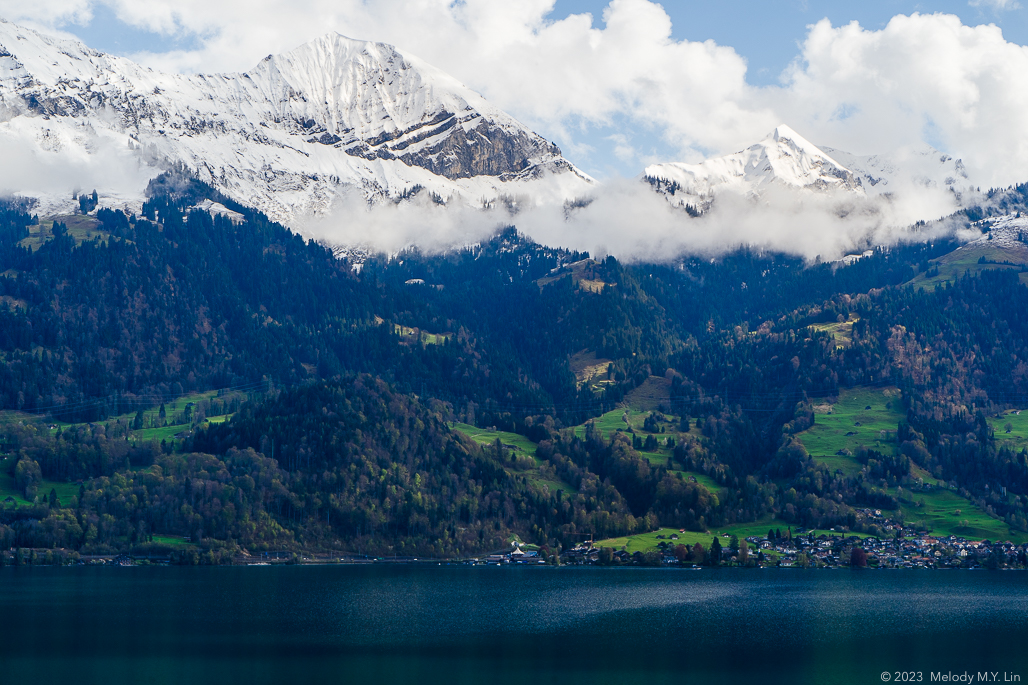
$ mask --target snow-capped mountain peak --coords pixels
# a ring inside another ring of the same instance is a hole
[[[171,164],[182,164],[233,198],[255,205],[275,218],[293,224],[325,212],[338,198],[355,194],[369,201],[407,197],[421,189],[474,204],[513,195],[540,201],[563,201],[587,193],[593,182],[563,158],[557,148],[442,71],[388,44],[359,41],[331,32],[281,55],[270,55],[246,73],[202,75],[163,74],[89,48],[79,42],[56,39],[0,20],[0,139],[30,147],[36,156],[59,155],[86,161],[102,150],[117,149],[119,159],[132,150],[143,177]],[[70,197],[71,187],[59,191]]]
[[[765,140],[750,148],[751,152],[755,149],[761,153],[754,161],[755,165],[766,159],[768,164],[763,168],[764,176],[796,187],[825,186],[838,186],[855,187],[860,184],[853,177],[851,172],[831,157],[787,126],[783,124],[778,126]]]
[[[715,195],[726,188],[748,194],[757,193],[771,184],[814,190],[839,189],[861,194],[862,190],[860,182],[851,171],[784,124],[779,126],[761,141],[740,152],[709,159],[697,164],[677,163],[662,163],[648,166],[642,176],[659,190],[665,193],[673,204],[693,207],[701,211],[709,207]]]

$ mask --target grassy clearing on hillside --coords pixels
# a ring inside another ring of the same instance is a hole
[[[604,358],[598,358],[595,352],[590,350],[583,350],[572,356],[570,360],[570,367],[575,376],[579,387],[587,385],[596,392],[615,382],[608,378],[608,368],[612,361]]]
[[[934,489],[930,492],[904,492],[900,507],[906,522],[917,524],[923,523],[933,534],[942,536],[953,535],[974,539],[1008,540],[1019,542],[1028,540],[1028,535],[1018,532],[1011,532],[1004,522],[990,517],[972,503],[949,490],[943,489]],[[890,488],[889,492],[894,496],[898,495],[896,488]],[[923,500],[923,506],[916,505]]]
[[[431,333],[415,327],[404,326],[397,324],[393,324],[394,333],[402,337],[404,342],[409,344],[414,343],[420,343],[424,345],[441,345],[453,335],[445,333]]]
[[[541,289],[564,278],[570,277],[574,286],[584,291],[594,293],[602,293],[604,286],[614,286],[618,284],[604,282],[600,276],[598,269],[600,264],[591,258],[587,258],[550,271],[548,275],[534,281]]]
[[[493,445],[498,438],[504,446],[518,450],[525,456],[530,456],[534,458],[537,446],[527,438],[515,433],[480,428],[464,423],[453,423],[449,427],[466,435],[478,443],[485,445]]]
[[[852,335],[853,325],[861,318],[854,313],[851,313],[848,320],[843,322],[835,322],[831,323],[815,324],[809,327],[815,330],[830,333],[835,340],[838,348],[842,348],[849,347],[852,343]]]
[[[152,440],[175,443],[177,435],[192,430],[192,424],[179,423],[173,425],[129,431],[128,440],[144,442]],[[42,416],[15,411],[1,411],[0,416],[0,425],[18,422],[37,425],[44,429],[48,427],[52,430],[67,429],[85,425],[61,422]],[[32,505],[16,487],[14,478],[8,472],[13,470],[13,455],[0,460],[0,502],[10,495],[18,506]],[[165,403],[167,421],[173,421],[182,414],[189,403],[197,406],[205,400],[226,399],[229,395],[220,396],[217,390],[187,395]],[[42,481],[37,491],[40,498],[55,489],[61,502],[66,505],[72,496],[78,496],[79,484],[51,481]],[[127,413],[98,423],[108,428],[121,422],[123,426],[130,426],[135,418],[136,413]],[[144,425],[159,422],[159,407],[144,411]],[[232,414],[205,417],[204,423],[212,424],[221,423],[230,419]]]
[[[903,415],[897,389],[854,388],[842,390],[837,402],[833,405],[823,404],[815,406],[815,425],[797,436],[816,461],[848,476],[856,475],[863,467],[853,455],[861,445],[884,452],[895,450],[895,432]],[[896,488],[890,488],[889,493],[901,501],[900,510],[906,523],[924,524],[934,535],[955,535],[973,539],[1028,540],[1025,534],[1011,532],[1004,522],[990,517],[973,503],[950,490],[937,487],[928,492],[903,491],[902,497]],[[1028,415],[1028,411],[1022,416],[1006,416],[993,420],[994,429],[1017,418],[1017,428],[1010,433],[1012,440],[1028,436]],[[938,481],[916,465],[912,465],[911,475],[936,487]],[[846,449],[852,454],[837,454]]]
[[[527,457],[534,465],[530,468],[515,468],[504,464],[505,470],[512,475],[523,476],[536,487],[544,488],[551,493],[561,490],[566,493],[575,492],[575,488],[557,478],[551,466],[536,456],[537,445],[525,437],[515,433],[485,429],[462,423],[452,423],[450,428],[466,435],[476,442],[486,447],[494,445],[498,438],[503,446],[514,451],[518,457]]]
[[[155,543],[176,547],[184,547],[195,546],[191,542],[180,536],[160,535],[155,534],[152,541]]]
[[[643,429],[646,418],[650,414],[649,410],[619,408],[607,412],[596,418],[574,427],[575,435],[584,439],[586,423],[592,422],[604,437],[608,439],[619,430],[624,431],[631,427],[633,431],[643,437],[651,434]],[[677,430],[679,423],[678,417],[666,415],[669,420],[661,424],[665,429],[665,433],[654,433],[662,442],[665,437],[673,437],[678,441],[684,434]],[[698,431],[694,429],[689,432],[694,435],[698,435]],[[625,419],[627,413],[627,423]]]
[[[625,409],[620,408],[605,413],[600,416],[591,420],[596,428],[604,437],[608,437],[619,429],[623,430],[629,425],[623,420],[623,416],[627,413]],[[581,438],[585,438],[585,423],[574,428],[575,435]],[[645,417],[639,416],[638,421],[640,428]],[[629,416],[633,413],[629,411]]]
[[[1028,447],[1028,410],[1016,410],[1005,411],[1000,417],[990,417],[989,422],[994,431],[997,443],[1006,444],[1017,451]],[[1009,423],[1010,432],[1008,433],[1006,428]]]
[[[154,440],[158,442],[180,439],[178,436],[187,434],[193,429],[190,425],[178,424],[164,427],[133,430],[130,435],[130,440],[143,442]],[[212,417],[207,417],[202,425],[223,423],[231,418],[231,414]]]
[[[13,498],[17,506],[28,506],[34,503],[24,498],[24,493],[17,488],[14,477],[7,473],[12,465],[13,456],[0,460],[0,507],[7,497]],[[75,483],[42,480],[38,486],[38,496],[40,500],[44,495],[49,496],[51,490],[55,490],[61,504],[67,506],[72,497],[77,497],[79,492],[79,485]]]
[[[605,438],[609,439],[619,431],[625,432],[629,427],[642,438],[652,434],[657,438],[660,447],[655,451],[639,451],[639,454],[653,466],[665,466],[672,474],[680,475],[687,480],[691,478],[714,494],[720,493],[724,489],[711,478],[703,474],[681,470],[671,461],[672,451],[666,444],[667,438],[674,438],[676,442],[680,442],[689,435],[698,436],[699,430],[692,427],[688,434],[678,431],[679,417],[667,415],[668,421],[661,424],[665,429],[664,433],[644,431],[643,425],[650,412],[631,409],[620,408],[605,413],[599,417],[590,420]],[[575,436],[585,438],[586,423],[574,427]]]
[[[1020,265],[1024,260],[1022,254],[999,246],[975,244],[961,247],[930,262],[931,266],[927,271],[916,276],[906,284],[925,289],[932,290],[945,282],[953,282],[968,273],[974,275],[986,270],[1008,270],[1021,271],[1022,266],[1013,266],[996,262],[1010,262]],[[983,264],[978,262],[983,258],[988,262]],[[1027,274],[1021,273],[1021,277],[1024,281]]]
[[[723,487],[715,482],[713,479],[706,475],[687,471],[674,471],[674,473],[681,473],[686,480],[693,478],[701,485],[714,494],[718,494],[722,491]]]
[[[29,236],[21,240],[19,246],[28,247],[34,251],[38,249],[42,244],[53,238],[52,228],[55,221],[65,224],[68,230],[68,234],[75,240],[76,245],[99,238],[105,241],[110,238],[110,233],[100,230],[101,223],[94,217],[79,214],[56,217],[52,220],[46,220],[40,221],[39,225],[29,227]]]
[[[854,388],[841,390],[837,401],[833,404],[815,402],[815,425],[797,436],[812,457],[833,469],[839,469],[849,476],[860,471],[861,465],[850,457],[838,453],[847,450],[854,455],[861,445],[880,451],[893,451],[899,422],[904,417],[899,390],[894,388]]]

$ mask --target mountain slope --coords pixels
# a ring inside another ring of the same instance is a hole
[[[528,195],[537,201],[561,201],[586,192],[592,181],[564,159],[558,149],[446,74],[393,47],[329,34],[279,56],[269,56],[247,73],[185,76],[159,73],[122,58],[103,54],[75,41],[57,40],[0,20],[0,137],[30,147],[36,156],[63,155],[81,160],[112,149],[124,163],[162,168],[178,162],[235,199],[253,204],[276,219],[294,224],[325,211],[340,197],[352,194],[369,201],[407,197],[423,188],[440,196],[476,203],[502,196]],[[139,176],[155,175],[143,168]],[[74,189],[59,189],[66,197]]]

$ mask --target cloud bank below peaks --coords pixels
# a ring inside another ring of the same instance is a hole
[[[514,212],[504,202],[477,209],[461,203],[438,204],[423,195],[411,202],[368,204],[356,197],[339,202],[327,216],[310,221],[300,231],[329,245],[355,247],[368,251],[394,254],[413,246],[431,254],[488,240],[499,230],[511,225],[541,244],[587,251],[594,256],[613,255],[622,260],[661,263],[689,255],[716,257],[739,248],[788,253],[810,260],[832,260],[876,246],[933,239],[952,232],[954,227],[943,222],[915,230],[911,225],[920,218],[940,219],[958,209],[952,191],[925,187],[920,193],[869,197],[844,191],[823,192],[779,186],[767,187],[759,196],[728,189],[718,194],[709,211],[696,218],[670,203],[642,180],[617,179],[601,184],[589,199],[575,205],[536,205]]]

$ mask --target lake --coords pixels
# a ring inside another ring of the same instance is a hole
[[[1028,682],[1028,572],[738,569],[713,570],[430,566],[0,568],[0,677],[4,682],[133,683],[685,683],[881,683],[883,672],[920,671],[923,682],[933,682],[932,673],[996,672],[998,682]]]

